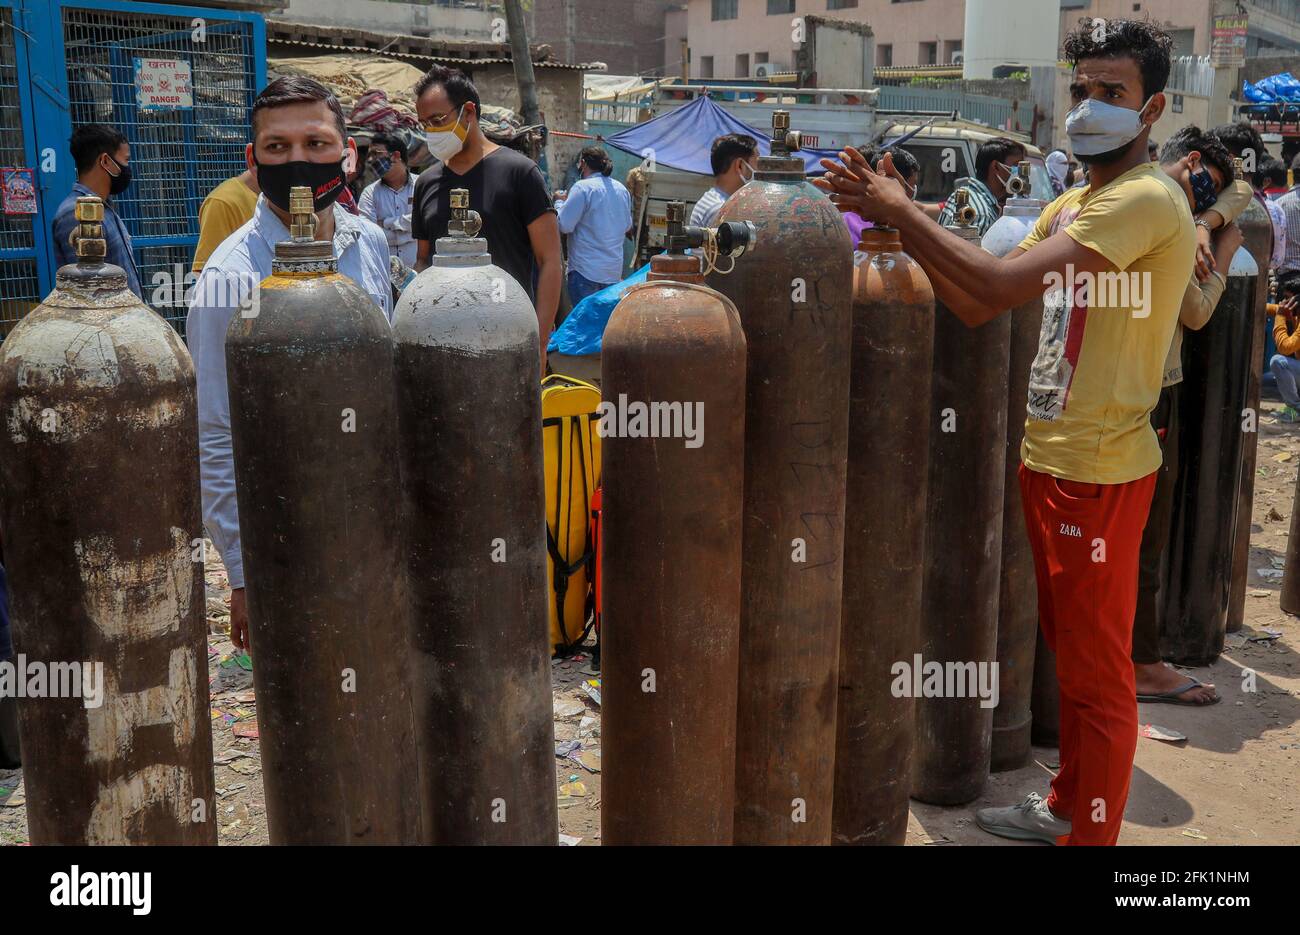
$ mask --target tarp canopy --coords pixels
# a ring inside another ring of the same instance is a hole
[[[583,75],[585,96],[590,101],[614,100],[635,101],[652,92],[660,86],[675,84],[679,79],[672,77],[648,80],[640,76],[614,75],[588,72]]]
[[[769,130],[759,130],[744,123],[723,109],[706,96],[701,96],[690,103],[606,138],[605,143],[640,157],[648,150],[652,150],[655,163],[669,168],[712,176],[710,149],[715,138],[728,134],[747,134],[757,138],[760,155],[770,156]],[[834,156],[837,151],[805,149],[796,154],[804,159],[808,174],[822,174],[819,159]]]

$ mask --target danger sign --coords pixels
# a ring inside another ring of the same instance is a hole
[[[193,107],[191,66],[187,61],[177,60],[134,58],[134,69],[137,103],[140,110],[179,109],[188,109]]]

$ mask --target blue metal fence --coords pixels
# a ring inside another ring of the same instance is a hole
[[[10,163],[8,119],[0,130],[2,165],[37,165],[40,211],[28,236],[35,269],[35,288],[2,264],[22,261],[25,257],[5,255],[7,227],[0,227],[0,300],[12,292],[40,296],[52,289],[55,269],[49,228],[54,213],[77,177],[66,145],[74,125],[93,122],[113,125],[129,138],[134,182],[114,204],[132,234],[145,299],[178,327],[184,326],[183,284],[197,241],[199,204],[212,187],[243,170],[252,99],[265,83],[265,27],[261,15],[210,8],[121,0],[0,0],[0,109],[10,105],[8,60],[20,94],[14,106],[23,112],[20,133],[26,159]],[[137,98],[136,61],[151,59],[185,63],[191,73],[192,105],[183,107],[142,108]],[[16,300],[0,310],[7,327],[26,310]],[[6,12],[17,28],[3,33]]]

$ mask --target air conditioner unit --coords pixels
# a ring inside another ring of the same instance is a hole
[[[774,75],[791,72],[789,66],[777,63],[768,62],[764,63],[755,64],[752,69],[752,77],[756,79],[771,79]]]
[[[953,53],[952,56],[951,64],[956,65],[964,63],[964,55],[963,51],[959,50]]]

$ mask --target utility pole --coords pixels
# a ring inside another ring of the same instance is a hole
[[[533,65],[530,52],[525,22],[520,0],[504,0],[514,72],[521,104],[521,114],[525,125],[536,125],[541,123]]]

